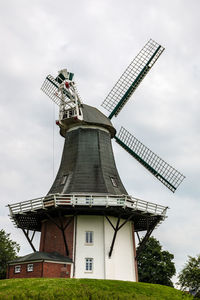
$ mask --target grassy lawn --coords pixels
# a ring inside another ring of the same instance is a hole
[[[53,299],[58,300],[65,299],[74,300],[78,299],[89,300],[115,300],[113,299],[120,300],[132,299],[141,300],[163,300],[194,299],[192,297],[175,289],[165,286],[141,283],[128,282],[109,280],[81,279],[42,278],[41,278],[35,278],[31,279],[18,279],[0,280],[0,299],[13,299],[17,300],[34,299]]]

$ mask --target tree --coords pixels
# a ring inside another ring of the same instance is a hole
[[[178,276],[178,283],[180,286],[182,290],[186,290],[187,288],[192,291],[194,291],[194,295],[196,293],[198,293],[200,297],[200,253],[196,258],[194,257],[188,256],[189,259],[188,260],[184,267],[180,272]]]
[[[19,253],[20,248],[19,244],[18,244],[10,239],[10,234],[7,234],[3,229],[1,230],[0,231],[0,279],[2,279],[6,278],[6,270],[8,261],[15,259],[17,256],[18,251]]]
[[[176,270],[173,260],[175,256],[167,251],[162,251],[162,247],[158,241],[154,237],[150,237],[145,246],[145,247],[141,253],[138,258],[138,269],[139,281],[170,286],[174,287],[171,279],[174,274],[175,276]]]

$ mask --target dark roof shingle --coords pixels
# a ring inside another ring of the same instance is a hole
[[[72,258],[71,260],[70,258],[59,254],[60,253],[54,252],[50,253],[37,251],[32,253],[21,257],[14,259],[16,260],[9,261],[9,264],[14,263],[18,263],[31,261],[46,260],[61,262],[72,262]]]

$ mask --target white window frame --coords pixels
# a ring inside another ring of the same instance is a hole
[[[66,174],[62,176],[61,183],[59,184],[63,185],[67,182],[68,176],[68,174]]]
[[[88,273],[92,273],[93,272],[94,264],[94,259],[92,258],[85,258],[85,272]]]
[[[94,241],[94,232],[92,231],[86,231],[85,234],[85,245],[93,245]]]
[[[33,272],[34,268],[34,265],[32,264],[27,264],[27,272]]]
[[[17,274],[15,273],[20,273],[21,271],[21,265],[18,265],[14,267],[14,273]]]
[[[113,177],[110,176],[110,181],[111,179],[112,184],[114,187],[118,187],[117,179]]]

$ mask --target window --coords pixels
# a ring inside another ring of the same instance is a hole
[[[92,272],[93,270],[93,258],[85,258],[85,271],[88,272]]]
[[[14,271],[16,273],[20,273],[21,271],[21,266],[17,265],[19,266],[15,266]]]
[[[85,236],[85,243],[88,244],[93,244],[93,231],[86,231]]]
[[[68,176],[69,175],[63,175],[62,179],[61,180],[61,185],[65,184],[67,180]]]
[[[114,177],[110,177],[112,184],[114,187],[118,187],[117,181]]]
[[[33,270],[33,264],[28,264],[27,267],[27,272],[32,272]]]

